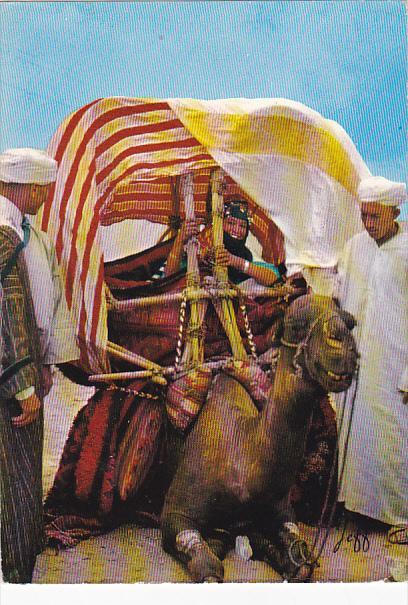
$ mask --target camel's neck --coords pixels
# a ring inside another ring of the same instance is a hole
[[[317,384],[296,375],[293,365],[295,350],[287,347],[282,347],[274,381],[273,394],[260,416],[259,425],[260,437],[264,437],[267,443],[273,447],[274,438],[278,439],[278,432],[286,431],[288,427],[292,430],[297,430],[301,431],[304,426],[306,428],[317,397],[322,391]]]

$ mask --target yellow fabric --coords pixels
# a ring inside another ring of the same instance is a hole
[[[285,99],[228,99],[211,101],[188,99],[134,99],[115,97],[96,101],[69,116],[54,135],[47,152],[58,160],[58,173],[54,193],[41,218],[42,227],[55,243],[62,276],[66,285],[66,296],[77,327],[83,366],[94,371],[107,371],[108,361],[105,352],[107,337],[107,309],[103,286],[103,253],[101,247],[99,226],[128,218],[133,204],[148,205],[151,192],[154,217],[167,209],[158,184],[146,182],[219,166],[249,198],[269,216],[285,235],[286,262],[311,267],[334,267],[345,242],[362,228],[356,194],[359,182],[371,174],[354,145],[342,128],[304,105]],[[145,232],[145,247],[155,244]],[[143,195],[137,199],[141,182]],[[199,203],[205,205],[205,195]]]
[[[274,154],[292,157],[315,166],[337,181],[350,193],[356,194],[356,185],[359,180],[356,169],[351,162],[347,153],[338,140],[327,130],[289,116],[275,115],[231,114],[210,113],[196,109],[184,109],[183,114],[183,124],[206,149],[217,149],[231,153],[250,154]]]

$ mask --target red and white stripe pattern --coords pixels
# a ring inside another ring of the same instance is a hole
[[[215,166],[214,160],[177,118],[166,101],[153,100],[118,98],[97,99],[69,116],[60,126],[50,143],[48,151],[59,163],[58,179],[42,214],[42,227],[53,239],[66,288],[67,302],[75,322],[81,350],[81,367],[92,372],[106,371],[107,312],[104,291],[103,255],[99,242],[98,227],[131,218],[143,218],[167,224],[173,211],[173,203],[171,179],[177,175],[193,170],[198,172],[195,195],[198,215],[204,216],[210,168]],[[261,239],[271,240],[269,230],[274,228],[263,211],[252,204],[254,212],[254,233]],[[230,180],[231,193],[234,188]]]

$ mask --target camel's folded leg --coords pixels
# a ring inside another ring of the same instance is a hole
[[[311,578],[314,566],[311,561],[311,555],[307,543],[301,536],[292,507],[288,502],[287,497],[279,502],[271,504],[266,512],[259,518],[258,527],[255,531],[251,531],[248,535],[255,558],[266,561],[287,580],[291,582],[307,582]]]
[[[187,568],[195,582],[223,582],[224,570],[222,562],[213,551],[197,529],[196,523],[184,515],[168,512],[162,519],[163,545],[165,550],[176,557],[187,566]]]
[[[282,526],[278,534],[280,549],[283,555],[283,562],[281,574],[290,582],[306,582],[310,580],[314,570],[315,565],[311,559],[312,557],[307,542],[302,538],[299,530],[296,524],[289,522]]]

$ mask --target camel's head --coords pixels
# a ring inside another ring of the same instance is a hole
[[[352,315],[342,310],[328,297],[318,296],[309,294],[296,299],[289,307],[284,318],[283,325],[282,344],[297,349],[294,359],[294,364],[303,370],[306,376],[319,383],[325,391],[339,392],[347,389],[350,385],[357,366],[357,351],[351,331],[355,325],[355,321]]]

